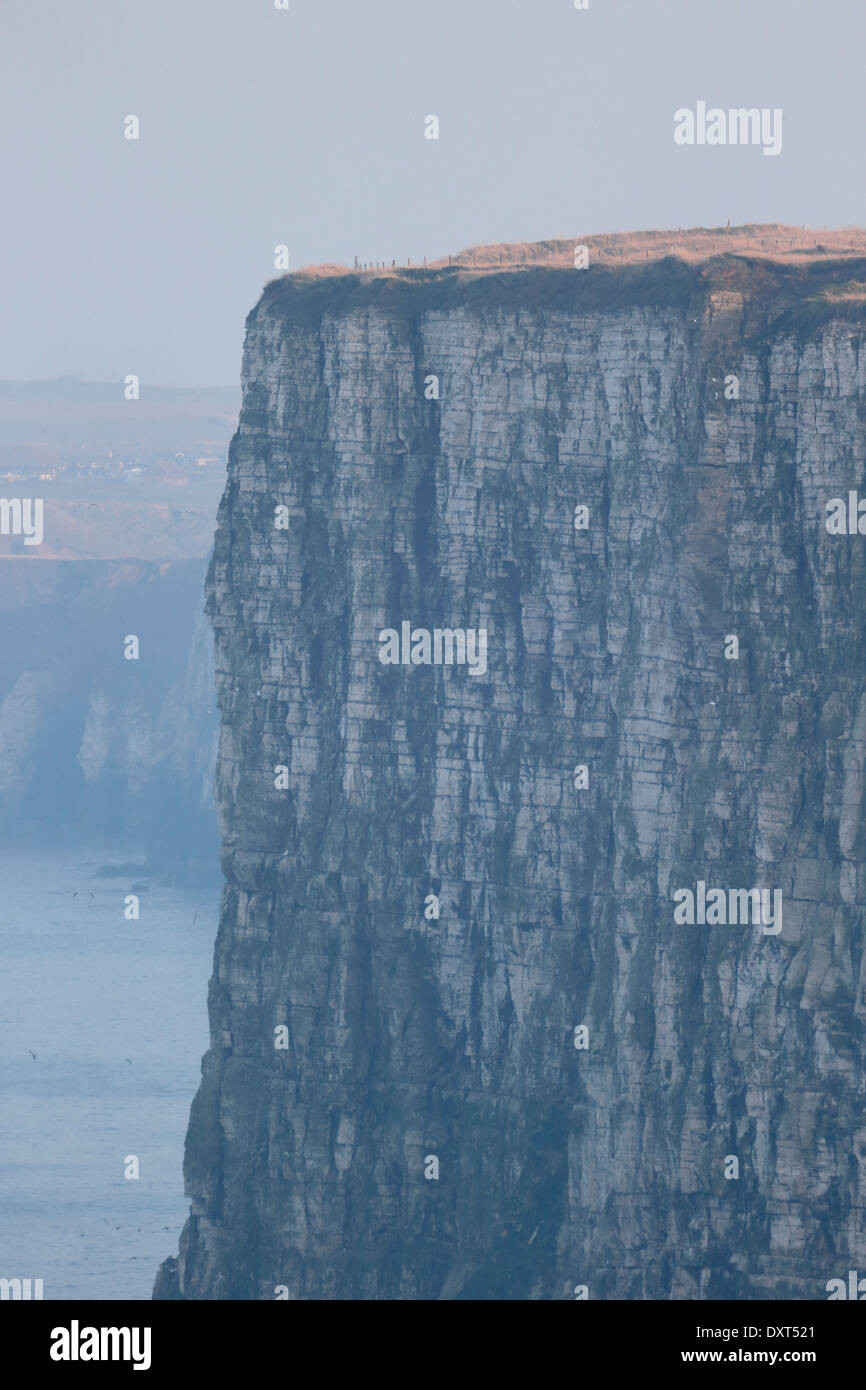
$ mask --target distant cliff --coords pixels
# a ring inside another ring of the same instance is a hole
[[[171,880],[211,876],[218,871],[216,823],[211,792],[216,730],[212,639],[201,606],[206,560],[196,559],[160,564],[146,561],[54,560],[35,550],[28,557],[0,559],[0,636],[4,657],[0,678],[0,827],[5,841],[30,845],[82,844],[91,854],[113,844],[141,854],[155,876]],[[125,659],[125,638],[139,638],[138,660]]]
[[[300,274],[269,284],[247,323],[241,411],[208,581],[221,716],[217,788],[226,881],[210,998],[212,1044],[190,1120],[185,1169],[192,1207],[177,1260],[162,1267],[156,1296],[214,1299],[826,1298],[826,1281],[866,1265],[866,1121],[864,1117],[864,789],[866,785],[866,537],[856,534],[829,534],[827,503],[866,490],[866,241],[784,228],[585,240],[588,269],[575,269],[577,242],[495,248],[416,272]],[[486,633],[486,671],[460,663],[456,633]],[[453,664],[434,663],[434,632],[451,632]],[[400,664],[380,659],[395,633]]]

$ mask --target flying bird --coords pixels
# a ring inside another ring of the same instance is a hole
[[[32,1050],[28,1049],[27,1049],[33,1059],[36,1060],[37,1058],[37,1054],[35,1054]]]

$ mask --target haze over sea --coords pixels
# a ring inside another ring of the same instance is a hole
[[[149,1299],[159,1263],[174,1250],[188,1207],[183,1195],[182,1154],[189,1107],[199,1079],[200,1059],[208,1044],[206,998],[218,912],[220,883],[204,888],[160,887],[140,869],[109,878],[99,871],[136,861],[136,853],[3,850],[0,857],[0,1277],[44,1279],[44,1299]],[[139,891],[140,920],[124,919],[124,898]],[[124,1178],[126,1155],[139,1157],[140,1180]]]

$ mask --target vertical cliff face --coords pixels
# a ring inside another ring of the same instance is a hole
[[[866,1264],[866,1121],[864,1117],[863,804],[866,767],[865,538],[826,531],[826,503],[864,484],[866,397],[862,261],[777,264],[727,257],[578,272],[553,263],[476,276],[459,267],[416,275],[292,277],[269,286],[247,323],[243,406],[208,580],[222,722],[217,781],[226,881],[210,998],[212,1041],[191,1118],[185,1167],[192,1208],[177,1264],[184,1298],[572,1298],[579,1284],[594,1298],[825,1298],[826,1280]],[[411,628],[487,630],[487,667],[382,663],[380,632]],[[683,921],[689,888],[701,916],[702,886],[719,890],[781,891],[782,913],[744,921]]]

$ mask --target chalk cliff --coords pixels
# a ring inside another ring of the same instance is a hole
[[[295,274],[270,284],[247,321],[242,400],[208,582],[221,716],[217,790],[226,881],[210,997],[212,1042],[191,1116],[184,1168],[192,1206],[177,1260],[162,1266],[155,1296],[194,1299],[571,1299],[580,1286],[593,1298],[826,1298],[826,1281],[866,1265],[866,1116],[864,1112],[864,791],[866,787],[866,536],[827,533],[826,503],[866,485],[866,240],[774,228],[584,240],[590,268],[574,269],[574,242],[488,249],[425,269]],[[379,634],[407,620],[415,627],[487,630],[487,667],[381,664]],[[782,927],[676,923],[674,894],[698,886],[782,890]]]

